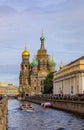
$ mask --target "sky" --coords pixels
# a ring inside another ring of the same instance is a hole
[[[59,66],[62,61],[63,66],[64,65],[84,55],[84,0],[0,0],[0,82],[3,83],[12,83],[17,86],[19,86],[19,79],[20,65],[22,61],[22,59],[21,54],[24,49],[25,45],[25,43],[27,48],[30,53],[30,62],[32,62],[32,60],[37,51],[40,47],[40,38],[43,30],[45,38],[45,48],[46,48],[49,55],[54,56],[54,60],[56,61],[56,70],[59,70]]]

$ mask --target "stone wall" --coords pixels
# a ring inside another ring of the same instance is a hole
[[[4,98],[0,100],[0,130],[7,130],[7,98]]]
[[[84,116],[84,101],[76,101],[62,100],[51,99],[43,98],[39,96],[37,97],[31,97],[27,98],[28,101],[33,102],[39,104],[43,103],[44,102],[51,102],[52,106],[52,108],[53,108],[57,109],[71,112],[79,114]]]

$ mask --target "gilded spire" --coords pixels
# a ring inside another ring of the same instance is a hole
[[[42,30],[42,36],[40,37],[41,43],[41,48],[39,49],[44,50],[45,50],[44,43],[45,38]]]
[[[44,34],[42,29],[42,37],[44,37]]]
[[[27,50],[26,46],[26,42],[25,44],[25,46],[24,50]]]

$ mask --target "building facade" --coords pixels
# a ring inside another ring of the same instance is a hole
[[[46,77],[49,73],[55,71],[55,64],[56,66],[54,59],[52,58],[51,60],[50,57],[47,53],[47,49],[46,51],[44,43],[45,38],[44,37],[42,32],[42,35],[40,39],[41,43],[40,48],[37,52],[37,53],[34,57],[32,63],[30,63],[29,58],[30,58],[30,54],[28,50],[27,51],[26,47],[22,53],[22,60],[20,72],[19,79],[19,84],[20,92],[25,93],[32,94],[30,95],[37,94],[41,94],[42,92],[42,82]]]
[[[59,93],[68,94],[76,94],[83,93],[84,91],[84,56],[81,57],[70,63],[65,66],[62,66],[61,64],[60,69],[59,71],[54,73],[53,84],[53,94],[61,94]]]
[[[0,83],[0,94],[3,95],[14,96],[19,94],[18,87],[17,87],[12,84]]]

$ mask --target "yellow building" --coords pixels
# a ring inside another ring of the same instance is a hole
[[[0,94],[5,95],[9,95],[14,96],[19,94],[18,89],[18,87],[16,87],[12,84],[0,83]]]
[[[60,94],[62,92],[64,94],[76,94],[83,93],[84,89],[84,56],[81,57],[70,63],[64,66],[61,65],[60,69],[59,71],[54,73],[53,84],[53,94]]]

